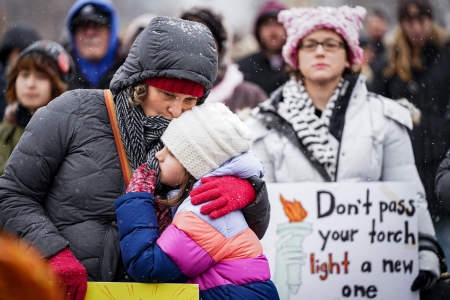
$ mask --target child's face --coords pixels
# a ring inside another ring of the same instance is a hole
[[[184,179],[186,174],[186,170],[176,158],[170,153],[169,149],[165,146],[163,149],[155,153],[155,156],[159,162],[160,170],[160,178],[161,182],[167,185],[174,187],[178,186],[182,183]]]
[[[46,74],[33,69],[28,70],[24,69],[19,72],[15,82],[15,87],[17,100],[21,104],[32,113],[39,108],[48,104],[51,99],[52,85],[50,80]]]

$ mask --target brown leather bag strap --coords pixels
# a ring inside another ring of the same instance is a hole
[[[121,138],[118,126],[117,118],[116,114],[115,105],[112,94],[110,90],[106,89],[104,92],[104,96],[109,118],[113,132],[116,146],[118,152],[125,184],[127,187],[131,177],[131,171],[127,157]]]

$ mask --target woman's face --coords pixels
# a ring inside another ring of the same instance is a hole
[[[180,116],[182,112],[186,111],[191,109],[197,104],[198,98],[190,95],[170,92],[151,86],[149,86],[147,96],[142,105],[144,112],[147,116],[161,116],[167,119],[171,120]]]
[[[27,109],[30,113],[34,113],[37,109],[48,104],[51,99],[52,86],[51,82],[49,78],[45,73],[32,69],[28,70],[24,69],[19,72],[17,77],[15,83],[16,96],[19,103]]]
[[[179,186],[183,181],[185,177],[186,173],[185,169],[178,160],[174,157],[166,146],[163,149],[155,153],[155,156],[159,163],[160,171],[160,181],[165,184],[170,186],[175,187]]]
[[[400,24],[402,29],[411,45],[416,48],[421,48],[430,38],[432,34],[432,30],[433,26],[432,20],[428,17],[417,17],[417,18],[401,20]]]
[[[348,61],[344,42],[340,35],[331,30],[319,29],[309,34],[303,38],[301,46],[298,52],[298,67],[306,82],[321,83],[327,83],[341,77],[344,70],[350,66]]]

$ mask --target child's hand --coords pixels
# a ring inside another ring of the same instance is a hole
[[[232,211],[244,208],[255,200],[256,194],[254,188],[248,181],[231,176],[225,176],[223,177],[207,177],[201,179],[202,185],[191,191],[191,203],[195,205],[210,201],[213,201],[201,207],[201,214],[209,214],[212,219],[217,218],[227,214]]]
[[[129,184],[126,191],[127,193],[132,192],[147,192],[152,194],[154,193],[156,178],[157,180],[157,174],[155,170],[148,170],[147,163],[144,163],[134,171]]]

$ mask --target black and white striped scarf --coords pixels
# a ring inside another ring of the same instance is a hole
[[[291,78],[285,85],[283,89],[283,101],[279,103],[278,112],[283,118],[291,124],[299,140],[302,144],[325,169],[332,179],[335,180],[337,149],[338,149],[339,141],[331,135],[329,131],[330,119],[344,81],[345,80],[341,80],[326,106],[320,117],[315,114],[315,108],[312,101],[301,82]]]
[[[115,96],[115,104],[119,130],[130,165],[133,171],[146,161],[149,169],[157,170],[158,176],[156,186],[159,186],[159,164],[155,157],[155,153],[163,148],[163,144],[160,138],[171,121],[160,116],[152,117],[146,116],[141,106],[132,106],[128,100],[128,92],[125,90]]]

